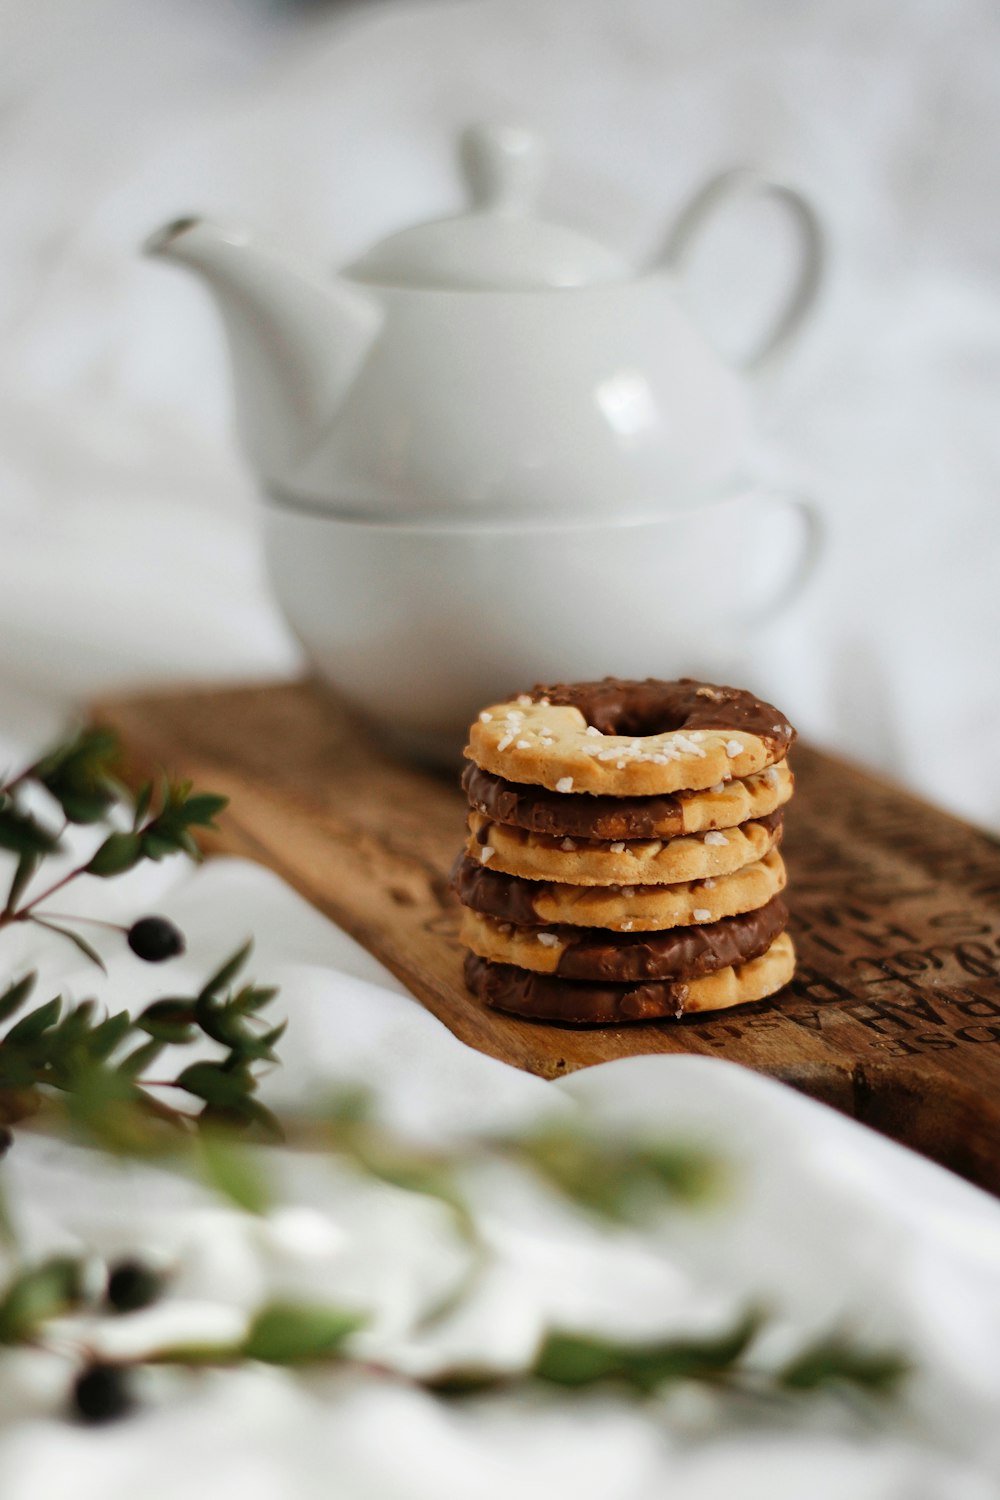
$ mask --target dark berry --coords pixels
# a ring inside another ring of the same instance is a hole
[[[127,1413],[134,1404],[134,1398],[130,1389],[126,1370],[113,1366],[94,1363],[82,1371],[75,1380],[72,1395],[73,1406],[80,1419],[89,1424],[99,1424],[118,1419]]]
[[[137,920],[129,930],[127,938],[129,946],[138,957],[148,962],[159,963],[182,954],[185,949],[184,937],[175,925],[163,917],[150,916]]]
[[[120,1262],[110,1269],[106,1289],[106,1301],[113,1310],[120,1313],[132,1312],[148,1306],[156,1300],[161,1290],[162,1284],[161,1278],[151,1269],[139,1261],[126,1260]]]

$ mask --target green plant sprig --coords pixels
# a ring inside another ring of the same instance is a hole
[[[351,1355],[350,1336],[366,1326],[366,1317],[355,1309],[328,1304],[282,1300],[267,1303],[254,1314],[244,1335],[228,1344],[167,1345],[139,1356],[109,1360],[82,1340],[70,1350],[76,1371],[69,1394],[72,1412],[88,1421],[103,1421],[123,1415],[136,1403],[132,1383],[137,1368],[170,1365],[191,1369],[228,1368],[255,1362],[301,1369],[330,1364],[418,1385],[440,1398],[456,1400],[547,1385],[568,1393],[602,1387],[641,1399],[655,1397],[675,1383],[692,1381],[775,1405],[823,1391],[876,1400],[891,1396],[908,1371],[906,1363],[893,1353],[863,1347],[835,1334],[811,1343],[778,1370],[764,1370],[752,1362],[752,1346],[765,1321],[760,1313],[750,1311],[716,1336],[643,1342],[615,1340],[550,1328],[523,1369],[497,1371],[484,1367],[460,1366],[421,1378]],[[0,1347],[46,1347],[46,1324],[76,1313],[119,1315],[152,1306],[164,1292],[168,1280],[134,1263],[107,1267],[94,1292],[94,1265],[82,1258],[60,1256],[19,1270],[0,1297]],[[67,1348],[66,1322],[60,1321],[59,1346]]]
[[[68,939],[93,962],[103,968],[103,961],[89,942],[66,922],[82,923],[82,918],[59,917],[46,911],[45,904],[82,876],[107,879],[130,871],[142,861],[157,861],[176,853],[201,858],[193,830],[215,828],[214,819],[227,804],[226,797],[193,791],[190,783],[162,778],[157,787],[151,781],[141,788],[130,810],[130,828],[113,827],[114,812],[128,805],[128,795],[115,774],[121,755],[118,738],[106,730],[87,728],[0,785],[0,846],[16,856],[17,862],[0,916],[0,927],[29,922]],[[70,825],[104,826],[104,837],[87,858],[28,900],[22,898],[46,860],[62,852],[65,833]],[[44,790],[61,811],[60,824],[45,823],[25,805],[30,788]]]
[[[273,988],[248,984],[231,988],[251,949],[248,943],[225,963],[194,996],[169,996],[149,1003],[134,1019],[124,1010],[105,1015],[94,999],[71,1005],[58,995],[20,1016],[0,1041],[0,1123],[10,1126],[47,1108],[50,1118],[55,1112],[106,1149],[144,1154],[173,1147],[173,1137],[157,1127],[166,1124],[174,1129],[219,1124],[256,1127],[272,1139],[280,1136],[279,1124],[255,1096],[260,1066],[276,1062],[275,1048],[285,1024],[270,1026],[260,1014],[277,993]],[[206,1038],[225,1049],[219,1058],[190,1062],[175,1074],[155,1078],[149,1072],[167,1046],[185,1048]],[[0,1022],[11,1020],[26,1008],[37,978],[31,973],[11,984],[0,997]],[[183,1107],[169,1106],[155,1090],[175,1090],[186,1097]]]

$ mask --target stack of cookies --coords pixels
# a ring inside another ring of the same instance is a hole
[[[467,985],[486,1005],[521,1016],[580,1025],[607,1025],[723,1009],[769,997],[791,979],[795,961],[782,894],[787,876],[779,851],[784,806],[794,790],[786,755],[795,733],[777,710],[744,691],[690,680],[608,680],[542,687],[482,711],[471,729],[463,785],[469,800],[468,841],[454,873],[463,913]]]

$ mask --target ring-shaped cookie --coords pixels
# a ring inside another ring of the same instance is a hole
[[[784,890],[787,878],[784,862],[776,849],[762,859],[725,876],[669,885],[600,887],[527,880],[492,869],[463,854],[455,866],[454,885],[462,904],[474,910],[521,926],[550,924],[600,928],[623,932],[656,932],[679,926],[712,921],[756,909]]]
[[[709,788],[735,778],[744,778],[784,758],[795,732],[778,711],[745,691],[684,679],[673,682],[608,680],[602,682],[538,687],[514,700],[485,708],[471,727],[465,755],[483,769],[512,782],[536,784],[561,793],[584,792],[616,796],[646,796]]]
[[[611,1025],[722,1010],[759,1001],[776,993],[794,976],[795,952],[790,936],[785,931],[758,959],[682,984],[647,982],[636,985],[605,985],[541,975],[506,964],[495,964],[472,953],[466,955],[464,971],[467,987],[487,1006],[524,1018],[578,1026]]]
[[[785,760],[743,779],[735,779],[701,791],[632,798],[556,792],[506,781],[474,764],[467,765],[461,781],[471,806],[494,822],[550,836],[612,841],[672,837],[730,827],[773,813],[791,798],[795,780]]]
[[[568,927],[540,928],[520,927],[464,909],[460,942],[484,959],[562,978],[602,983],[683,982],[751,961],[765,952],[787,925],[789,911],[779,896],[759,909],[712,923],[643,934]]]
[[[724,875],[763,858],[781,839],[782,812],[735,827],[663,841],[658,839],[611,843],[553,838],[490,822],[475,810],[467,815],[470,834],[466,848],[467,854],[492,868],[528,879],[563,882],[579,885],[661,885]]]

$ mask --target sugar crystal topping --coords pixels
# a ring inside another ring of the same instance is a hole
[[[556,791],[562,793],[568,793],[572,791],[573,785],[573,779],[570,775],[559,779],[556,784]]]
[[[625,845],[623,841],[617,841],[610,844],[610,851],[617,854],[625,853]]]
[[[549,947],[558,947],[559,939],[556,934],[549,932],[539,932],[537,935],[538,942],[544,946]]]
[[[706,758],[706,752],[701,746],[690,737],[676,732],[673,737],[673,744],[685,753],[694,755],[700,758]]]
[[[734,739],[730,739],[726,745],[726,752],[728,756],[732,758],[741,754],[744,748],[742,743],[738,740]]]
[[[707,845],[726,845],[728,842],[726,835],[720,831],[713,831],[704,834],[704,843]]]
[[[483,865],[488,863],[495,853],[495,848],[488,844],[481,846],[480,853],[480,860]]]
[[[703,908],[697,908],[693,910],[693,916],[696,921],[701,922],[707,921],[711,919],[712,914],[710,910]]]

